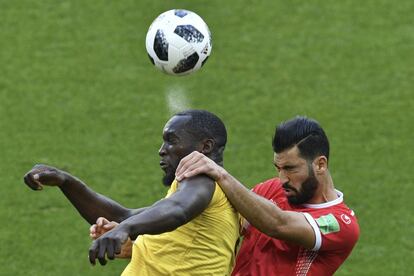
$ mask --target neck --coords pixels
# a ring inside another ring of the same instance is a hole
[[[338,198],[333,182],[331,175],[328,173],[319,179],[318,178],[319,184],[319,185],[315,193],[315,196],[307,203],[314,204],[319,204],[327,202],[334,200]]]
[[[222,167],[223,167],[223,155],[216,153],[211,153],[211,154],[206,157],[208,157],[216,163]]]

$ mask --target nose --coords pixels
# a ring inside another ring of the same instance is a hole
[[[165,144],[163,143],[160,148],[159,150],[159,154],[160,156],[164,156],[166,153]]]
[[[278,174],[279,178],[281,182],[281,183],[285,183],[289,182],[289,180],[285,173],[284,174],[283,170],[280,170]]]

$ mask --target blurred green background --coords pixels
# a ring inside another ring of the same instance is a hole
[[[361,229],[360,242],[336,275],[414,275],[413,207],[414,183],[412,174],[414,117],[414,2],[408,0],[394,1],[377,0],[357,1],[131,1],[35,1],[0,1],[0,171],[2,176],[0,189],[0,275],[119,275],[128,262],[122,260],[114,261],[103,267],[90,267],[87,257],[89,225],[81,219],[57,188],[34,193],[23,184],[22,177],[35,163],[45,163],[65,169],[81,178],[94,189],[130,207],[145,206],[164,196],[158,154],[163,126],[172,113],[185,108],[207,109],[219,115],[227,125],[229,136],[224,165],[248,187],[273,176],[271,141],[275,125],[298,114],[315,118],[324,126],[331,142],[330,168],[337,188],[344,192],[346,202],[357,214]],[[144,44],[146,32],[153,19],[162,12],[175,7],[195,11],[207,22],[213,35],[213,53],[201,71],[187,77],[170,77],[156,70],[148,60]]]

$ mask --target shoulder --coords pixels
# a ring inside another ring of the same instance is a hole
[[[169,194],[165,200],[171,202],[172,206],[176,206],[180,209],[185,213],[187,218],[193,218],[197,215],[201,214],[207,207],[212,199],[215,189],[215,182],[211,179],[205,176],[196,176],[184,180],[180,182],[174,181],[171,186]]]
[[[197,194],[208,194],[210,198],[211,197],[215,190],[215,188],[216,184],[214,180],[209,177],[205,175],[196,175],[196,176],[186,179],[180,182],[178,182],[175,180],[173,184],[176,184],[176,192],[196,193]]]
[[[175,180],[173,181],[177,183],[177,188],[199,186],[199,185],[204,186],[210,186],[214,187],[215,183],[215,181],[209,177],[205,175],[197,175],[190,178],[185,179],[180,182],[178,182]]]
[[[341,203],[330,207],[320,209],[308,210],[305,212],[310,215],[317,224],[313,225],[317,228],[321,238],[321,249],[324,250],[336,250],[334,249],[348,250],[352,249],[359,237],[359,225],[354,212],[344,204]]]
[[[266,180],[254,186],[255,187],[251,190],[257,194],[264,196],[270,193],[274,193],[282,190],[282,186],[281,182],[279,178],[272,178],[267,180]]]

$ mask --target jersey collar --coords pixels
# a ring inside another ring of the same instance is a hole
[[[317,204],[303,204],[301,205],[307,208],[311,208],[318,209],[330,207],[341,203],[343,202],[343,193],[338,190],[335,189],[336,192],[338,196],[338,198],[334,200],[328,202]]]

